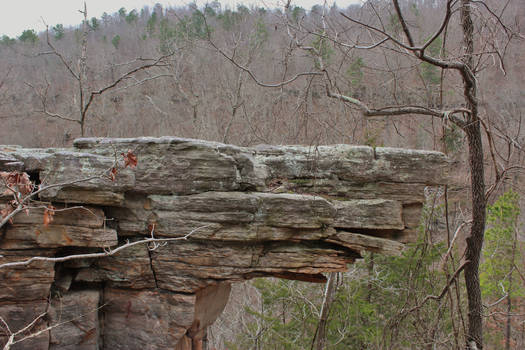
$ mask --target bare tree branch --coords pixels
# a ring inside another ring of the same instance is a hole
[[[53,51],[43,52],[36,55],[38,56],[51,54],[57,56],[71,75],[73,76],[75,80],[79,81],[80,79],[80,75],[76,72],[74,71],[72,66],[67,61],[61,53],[55,48],[51,42],[49,35],[48,25],[44,22],[44,24],[46,27],[46,40],[47,44],[51,49]]]
[[[39,98],[42,105],[42,110],[35,110],[34,112],[45,114],[46,116],[70,122],[80,123],[80,120],[69,117],[67,117],[57,113],[51,112],[47,109],[47,93],[50,86],[46,78],[46,87],[43,92],[38,90],[35,86],[27,82],[23,83],[31,88],[32,88],[35,93]]]
[[[133,246],[141,244],[153,244],[153,246],[148,249],[154,250],[161,246],[157,243],[161,243],[174,241],[187,240],[195,233],[211,225],[205,225],[196,228],[181,237],[159,238],[154,237],[153,229],[150,237],[132,242],[128,242],[114,249],[109,248],[105,248],[103,252],[95,253],[77,254],[60,257],[32,257],[27,260],[0,264],[0,269],[5,268],[10,268],[20,266],[26,266],[36,261],[53,262],[61,262],[78,259],[82,259],[106,257],[114,255],[121,251]]]
[[[265,83],[260,81],[252,71],[248,68],[238,63],[234,58],[234,56],[230,56],[226,53],[214,43],[211,37],[211,32],[204,16],[205,25],[207,33],[207,38],[210,45],[221,55],[229,61],[236,67],[247,73],[257,85],[264,87],[275,88],[281,87],[289,84],[293,82],[299,78],[303,76],[321,76],[324,74],[320,72],[304,72],[298,73],[291,78],[277,83]]]
[[[468,260],[465,260],[456,270],[454,273],[447,282],[440,293],[441,294],[435,295],[429,295],[424,298],[420,303],[409,310],[406,311],[406,313],[410,313],[414,311],[422,306],[427,302],[430,300],[441,300],[445,295],[448,290],[452,284],[459,275],[461,272],[469,262]]]
[[[167,54],[169,55],[164,55],[160,57],[152,63],[140,66],[130,70],[119,77],[111,83],[97,90],[91,92],[84,107],[84,111],[88,110],[95,96],[100,95],[116,86],[126,79],[131,77],[137,72],[151,68],[160,66],[165,59],[173,54]]]
[[[38,331],[40,332],[33,333],[21,339],[17,340],[13,339],[18,335],[21,334],[30,329],[43,317],[48,313],[44,312],[31,321],[31,322],[21,329],[14,333],[11,333],[6,344],[5,343],[4,350],[8,350],[12,347],[11,346],[26,339],[34,337],[42,333],[44,330]]]
[[[410,51],[418,58],[426,62],[439,67],[446,69],[455,69],[460,71],[465,69],[465,65],[460,62],[447,61],[435,58],[428,55],[424,53],[424,48],[431,44],[431,42],[427,42],[423,46],[417,47],[412,44],[411,45],[407,45],[392,36],[383,30],[354,19],[341,12],[340,13],[343,17],[352,22],[372,30],[379,33],[383,35],[387,38],[392,41],[397,45],[405,49]],[[444,30],[440,28],[441,31]]]

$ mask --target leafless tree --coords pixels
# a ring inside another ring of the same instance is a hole
[[[470,233],[466,240],[465,264],[461,266],[464,270],[468,301],[468,327],[466,339],[468,349],[483,349],[482,314],[482,299],[478,272],[484,232],[487,198],[494,186],[487,191],[485,184],[486,171],[484,167],[483,132],[487,135],[489,153],[494,153],[494,144],[491,140],[490,129],[479,104],[479,74],[485,66],[487,57],[492,58],[504,71],[504,57],[508,44],[521,36],[503,22],[506,5],[496,10],[495,5],[487,1],[461,0],[448,0],[444,3],[442,20],[427,39],[417,40],[407,13],[408,3],[398,0],[391,0],[391,9],[394,14],[390,16],[391,26],[385,25],[385,20],[375,6],[386,2],[369,2],[364,6],[368,6],[377,18],[368,20],[357,19],[343,12],[339,13],[345,21],[365,31],[368,37],[368,44],[346,42],[344,38],[349,29],[339,23],[329,22],[326,6],[320,16],[320,25],[316,28],[293,22],[290,17],[290,0],[285,7],[285,28],[297,47],[311,54],[316,60],[316,71],[300,73],[276,83],[265,83],[252,71],[238,62],[212,42],[212,46],[236,67],[245,72],[260,86],[270,88],[281,87],[305,75],[322,78],[327,96],[358,109],[365,118],[405,116],[428,116],[441,120],[443,124],[452,123],[465,132],[468,148],[471,196],[471,208]],[[343,93],[338,86],[337,72],[326,64],[326,50],[327,44],[344,51],[363,50],[371,52],[375,50],[387,50],[406,58],[418,65],[423,63],[440,70],[443,84],[443,74],[452,79],[459,78],[462,86],[461,100],[455,101],[445,108],[443,103],[437,106],[430,103],[405,103],[396,99],[392,105],[377,107],[359,98]],[[447,55],[447,35],[457,28],[462,32],[461,49],[454,55]],[[493,175],[497,184],[503,179],[504,171],[495,166]],[[430,47],[438,42],[438,38],[442,41],[441,49],[437,55],[431,53]],[[492,35],[483,35],[489,30]],[[455,273],[452,277],[456,278],[459,273]]]
[[[74,81],[76,85],[76,91],[72,102],[77,105],[75,112],[76,115],[67,115],[51,110],[48,94],[51,85],[46,78],[44,85],[39,87],[32,83],[25,83],[32,88],[39,100],[41,105],[41,109],[37,111],[48,117],[78,124],[81,137],[85,136],[86,132],[86,125],[89,115],[88,113],[95,99],[117,88],[121,89],[125,89],[136,86],[148,81],[164,76],[162,73],[152,74],[139,78],[139,73],[151,71],[154,67],[164,67],[167,65],[166,60],[171,54],[163,55],[156,58],[144,58],[140,57],[120,65],[131,67],[122,74],[115,76],[112,73],[112,78],[110,82],[95,88],[95,83],[88,75],[88,44],[89,26],[86,3],[84,1],[84,8],[81,12],[84,18],[82,29],[81,52],[76,64],[68,60],[55,46],[50,38],[49,32],[49,28],[46,29],[46,41],[49,51],[39,53],[37,56],[52,55],[58,58],[63,67]]]
[[[337,273],[333,272],[329,274],[329,275],[325,290],[318,324],[316,334],[314,338],[316,350],[321,350],[325,349],[326,337],[326,329],[328,321],[331,304],[332,304],[334,299],[337,287],[336,279],[337,277]]]

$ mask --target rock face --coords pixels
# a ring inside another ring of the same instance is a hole
[[[72,149],[25,149],[14,146],[0,146],[0,171],[26,171],[32,180],[43,185],[60,184],[40,193],[34,209],[16,215],[11,223],[0,228],[0,264],[41,256],[54,257],[108,251],[120,245],[153,236],[157,238],[179,238],[191,233],[187,239],[135,245],[110,256],[69,260],[61,262],[37,261],[25,266],[0,268],[0,315],[15,333],[44,313],[28,330],[17,337],[39,332],[36,336],[15,344],[12,349],[199,349],[206,329],[222,311],[228,299],[231,283],[261,276],[270,276],[324,283],[323,273],[345,270],[365,250],[398,255],[405,243],[414,240],[427,186],[446,184],[450,165],[442,153],[344,145],[308,147],[296,146],[262,146],[247,148],[189,139],[165,137],[125,139],[84,138],[76,140]],[[138,157],[138,167],[120,167],[114,181],[109,180],[109,171],[129,149]],[[44,225],[42,202],[57,207],[52,224]],[[0,323],[0,344],[4,345],[10,332]],[[2,209],[12,197],[5,193],[0,199]]]

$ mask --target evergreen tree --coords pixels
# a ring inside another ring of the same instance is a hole
[[[125,19],[128,24],[132,24],[137,22],[138,18],[138,14],[136,10],[134,8],[132,11],[131,10],[127,16],[125,16]]]
[[[485,244],[483,252],[484,261],[480,266],[480,280],[484,299],[490,304],[499,301],[507,301],[495,306],[501,314],[506,316],[505,321],[495,316],[487,321],[496,327],[487,327],[493,331],[489,338],[491,343],[495,346],[501,345],[501,330],[496,329],[501,325],[505,324],[505,339],[506,349],[510,349],[510,344],[512,329],[512,318],[511,314],[516,306],[514,302],[525,296],[525,288],[521,282],[518,267],[523,265],[523,243],[518,240],[520,208],[518,194],[510,190],[501,195],[494,204],[488,207],[487,223],[489,227],[485,233]]]
[[[10,45],[14,43],[17,40],[6,35],[3,35],[0,40],[0,43],[3,45]]]
[[[118,49],[121,38],[119,34],[115,35],[112,39],[112,45],[116,48],[114,49]]]
[[[60,40],[61,39],[65,36],[65,32],[64,28],[62,24],[58,24],[54,26],[53,25],[52,29],[54,33],[54,37],[56,40]]]
[[[34,44],[38,41],[38,37],[34,29],[28,29],[26,30],[22,31],[24,32],[17,38],[22,42],[27,43]]]

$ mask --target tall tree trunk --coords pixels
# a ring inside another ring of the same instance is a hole
[[[372,293],[373,284],[372,283],[372,278],[374,271],[374,253],[370,253],[370,260],[368,266],[367,264],[368,276],[367,291],[367,295],[366,299],[369,304],[371,303]]]
[[[471,172],[472,200],[473,211],[472,216],[473,221],[471,226],[470,235],[467,239],[466,259],[470,262],[465,267],[465,279],[467,291],[468,307],[468,329],[467,340],[469,344],[467,349],[474,349],[472,342],[474,342],[478,350],[483,348],[482,315],[482,304],[479,274],[479,267],[485,224],[485,205],[483,169],[483,154],[481,140],[481,134],[479,128],[479,123],[470,123],[467,134],[469,145],[469,160]]]
[[[509,284],[507,294],[508,292],[507,303],[507,309],[505,341],[505,349],[510,350],[511,327],[511,323],[512,315],[511,317],[512,305],[513,279],[513,273],[515,265],[516,256],[517,250],[518,234],[518,230],[516,227],[514,230],[514,237],[512,249],[512,256],[510,265],[509,270]]]
[[[461,21],[463,32],[463,42],[465,46],[465,59],[466,69],[462,72],[464,88],[464,95],[467,102],[467,106],[471,112],[467,120],[467,124],[464,129],[467,136],[469,149],[469,165],[471,174],[472,220],[470,235],[467,239],[466,258],[469,262],[465,268],[465,279],[467,291],[468,307],[468,318],[467,349],[483,349],[482,312],[482,302],[479,275],[479,267],[481,251],[483,243],[486,214],[486,206],[484,176],[483,151],[480,123],[478,111],[477,90],[474,68],[474,41],[473,37],[474,27],[471,15],[471,0],[462,0],[461,15]]]
[[[336,284],[335,282],[337,274],[336,272],[331,272],[329,276],[326,287],[322,305],[320,315],[315,342],[315,350],[323,350],[325,346],[326,340],[326,327],[328,320],[329,313],[335,294],[336,288]]]
[[[85,92],[87,81],[87,46],[89,27],[88,28],[87,6],[84,0],[84,10],[80,12],[84,15],[83,27],[83,31],[81,47],[81,55],[79,59],[78,65],[79,69],[78,81],[79,87],[79,104],[80,118],[79,123],[80,125],[81,137],[85,137],[85,121],[87,114],[87,107],[85,103],[86,96]]]
[[[509,294],[507,298],[507,310],[505,340],[505,348],[506,350],[510,350],[511,325],[511,316],[512,304],[511,297],[512,275],[512,271],[509,277],[509,288],[508,292]]]

